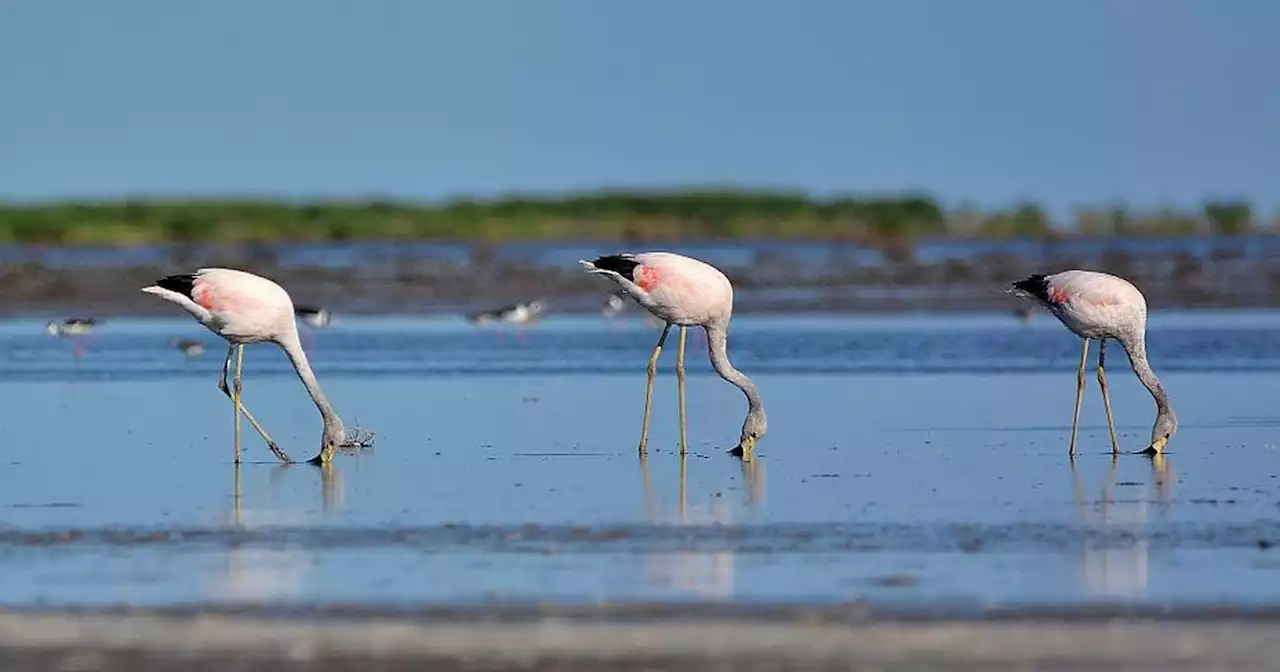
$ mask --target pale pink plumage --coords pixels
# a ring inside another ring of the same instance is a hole
[[[339,417],[327,400],[312,370],[299,338],[293,303],[288,293],[274,281],[244,271],[220,268],[204,268],[190,274],[168,276],[141,290],[176,304],[211,331],[221,336],[231,343],[218,387],[231,398],[236,412],[236,462],[240,461],[239,414],[243,413],[259,432],[272,450],[283,461],[292,461],[269,436],[238,399],[241,375],[238,370],[235,379],[235,395],[226,385],[233,356],[242,345],[259,342],[274,342],[284,350],[320,412],[324,425],[320,452],[312,462],[328,462],[337,449],[370,442],[373,435],[348,436]]]
[[[1084,340],[1080,368],[1070,451],[1074,455],[1084,381],[1084,374],[1089,340],[1099,340],[1098,377],[1105,403],[1114,452],[1119,452],[1105,374],[1106,339],[1118,340],[1128,353],[1134,372],[1152,395],[1157,407],[1157,415],[1148,451],[1159,453],[1177,431],[1178,421],[1161,382],[1154,373],[1147,358],[1146,347],[1147,304],[1143,295],[1132,283],[1120,277],[1096,271],[1069,270],[1050,275],[1034,275],[1013,284],[1012,291],[1022,297],[1034,300],[1048,309],[1069,329]]]
[[[666,323],[651,361],[649,390],[651,391],[656,361],[671,325],[681,325],[681,361],[683,357],[683,327],[700,326],[706,331],[711,362],[718,375],[741,389],[748,400],[748,411],[735,452],[749,459],[756,442],[767,430],[766,416],[755,386],[749,378],[732,366],[727,355],[727,331],[733,308],[733,286],[720,270],[702,261],[670,252],[647,252],[599,257],[594,262],[580,261],[589,273],[605,275],[638,303]],[[646,394],[645,424],[642,430],[641,453],[645,450],[650,393]],[[683,369],[678,367],[678,374],[683,380]],[[681,452],[687,450],[682,439]]]

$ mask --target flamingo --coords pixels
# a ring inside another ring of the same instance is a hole
[[[230,345],[218,385],[220,390],[232,400],[235,417],[235,464],[241,463],[241,412],[259,433],[277,458],[286,463],[293,461],[277,444],[242,403],[242,377],[244,344],[272,341],[284,350],[324,420],[320,451],[310,462],[317,464],[329,463],[337,449],[371,445],[372,435],[358,431],[347,434],[340,418],[328,401],[310,366],[300,341],[292,302],[288,293],[274,281],[243,271],[221,268],[204,268],[192,273],[167,276],[140,290],[176,304],[211,331],[227,340]],[[237,360],[232,391],[227,383],[233,357]]]
[[[687,326],[702,326],[706,334],[711,364],[718,375],[740,389],[746,397],[748,408],[738,445],[730,452],[751,461],[756,443],[766,433],[767,423],[765,411],[754,383],[731,364],[727,355],[727,332],[732,312],[733,286],[720,270],[702,261],[667,251],[603,256],[591,262],[579,260],[588,273],[603,275],[615,283],[641,306],[664,322],[664,326],[648,364],[648,378],[639,450],[641,455],[647,454],[648,430],[656,367],[669,332],[673,324],[681,327],[676,369],[678,384],[680,436],[680,455],[687,454],[687,434],[685,408],[685,374],[684,361]]]
[[[1178,430],[1178,421],[1162,384],[1152,369],[1146,354],[1146,331],[1147,309],[1145,298],[1135,286],[1123,278],[1100,272],[1080,270],[1068,270],[1050,275],[1034,275],[1014,283],[1011,290],[1016,295],[1039,302],[1083,341],[1069,454],[1074,457],[1085,379],[1085,373],[1090,339],[1100,340],[1097,375],[1103,398],[1114,454],[1120,453],[1105,372],[1105,353],[1108,338],[1118,340],[1127,353],[1134,372],[1153,397],[1158,412],[1152,431],[1150,444],[1142,453],[1159,454]]]

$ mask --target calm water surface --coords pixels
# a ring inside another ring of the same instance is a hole
[[[740,394],[709,371],[702,335],[690,332],[689,433],[694,452],[682,462],[676,449],[675,339],[670,340],[658,383],[648,460],[636,456],[646,360],[658,333],[637,319],[552,318],[527,331],[477,330],[457,319],[354,318],[307,337],[316,371],[345,420],[378,431],[373,453],[340,457],[333,469],[278,465],[246,423],[246,465],[233,467],[231,405],[214,386],[226,347],[185,318],[108,322],[77,361],[68,342],[43,335],[38,320],[0,324],[0,394],[8,437],[0,486],[0,604],[342,603],[383,604],[485,600],[840,601],[864,599],[894,604],[1149,603],[1280,603],[1280,411],[1280,313],[1203,313],[1153,315],[1149,351],[1183,422],[1166,458],[1112,457],[1096,383],[1090,372],[1080,456],[1073,465],[1066,455],[1080,342],[1044,315],[1025,326],[1009,316],[854,318],[813,316],[741,317],[731,332],[731,357],[760,385],[771,427],[751,467],[723,454],[736,441],[745,407]],[[310,457],[319,445],[320,419],[281,352],[257,345],[246,356],[245,403],[295,458]],[[1138,451],[1149,441],[1154,405],[1113,346],[1110,379],[1123,448]],[[203,358],[188,361],[166,342],[173,336],[202,338],[211,346]]]

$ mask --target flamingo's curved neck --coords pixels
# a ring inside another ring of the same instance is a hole
[[[298,375],[318,409],[326,425],[339,420],[338,416],[327,399],[310,365],[299,338],[295,330],[280,340],[279,344],[288,356]]]
[[[1161,382],[1154,372],[1147,358],[1144,339],[1139,338],[1125,339],[1120,341],[1128,354],[1134,373],[1153,396],[1159,414],[1168,414],[1171,409],[1171,404]]]
[[[727,331],[724,325],[712,323],[705,326],[707,336],[710,359],[714,370],[724,379],[742,390],[748,402],[748,415],[755,414],[761,412],[762,406],[756,387],[750,378],[734,367],[727,356]]]

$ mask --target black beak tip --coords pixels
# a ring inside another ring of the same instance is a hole
[[[744,450],[740,444],[728,451],[728,454],[736,457],[740,457],[744,456]]]

